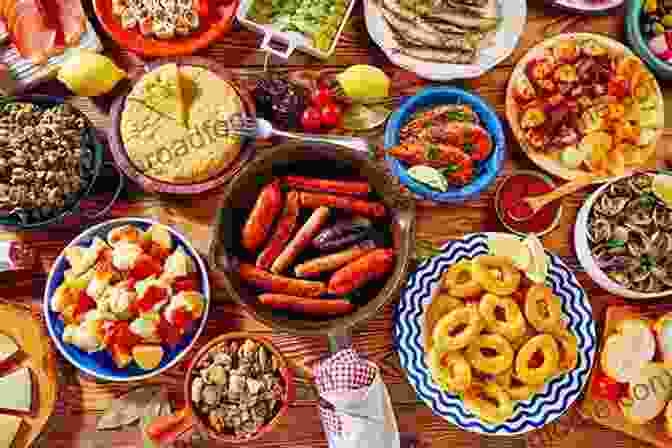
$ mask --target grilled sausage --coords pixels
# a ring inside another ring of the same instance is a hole
[[[375,249],[375,242],[368,240],[350,248],[340,252],[310,260],[295,267],[295,274],[299,277],[309,277],[318,276],[322,273],[335,271],[340,268],[368,253]]]
[[[359,181],[350,181],[334,180],[297,176],[288,176],[283,179],[289,187],[300,190],[315,191],[315,192],[362,196],[368,195],[371,191],[370,183]]]
[[[283,203],[282,194],[280,190],[280,181],[277,180],[264,187],[258,197],[254,207],[249,216],[242,232],[242,244],[244,248],[251,252],[255,252],[265,241],[274,223],[275,219],[282,209]]]
[[[370,217],[379,218],[386,216],[387,212],[383,203],[365,201],[344,196],[331,195],[327,194],[301,192],[301,203],[304,208],[315,208],[324,206],[336,208],[350,211],[356,214],[362,215]]]
[[[310,245],[313,238],[320,230],[328,220],[330,212],[329,208],[325,207],[318,207],[297,233],[292,240],[275,260],[271,267],[271,272],[278,274],[286,270],[303,250]]]
[[[239,273],[243,281],[264,290],[276,293],[301,296],[318,297],[326,292],[326,285],[322,282],[300,280],[272,274],[247,263],[242,263],[239,268]]]
[[[377,249],[370,253],[359,258],[337,271],[331,278],[328,287],[328,293],[338,295],[345,295],[363,286],[368,282],[382,278],[394,268],[394,251],[391,249]]]
[[[256,266],[267,271],[276,258],[280,255],[288,241],[290,240],[294,231],[297,226],[300,209],[299,193],[295,191],[287,193],[286,205],[273,234],[266,247],[259,256],[256,262]]]
[[[275,309],[290,310],[295,312],[318,316],[331,316],[347,314],[355,308],[350,302],[340,299],[319,299],[302,297],[279,294],[263,294],[259,296],[260,303],[270,306]]]

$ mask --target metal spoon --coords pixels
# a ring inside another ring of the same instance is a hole
[[[580,190],[591,184],[595,178],[593,175],[586,174],[578,177],[571,181],[566,183],[552,191],[541,195],[528,197],[521,199],[529,206],[529,212],[522,216],[517,216],[513,214],[511,208],[507,210],[508,216],[513,220],[519,222],[529,220],[547,205],[565,196]]]

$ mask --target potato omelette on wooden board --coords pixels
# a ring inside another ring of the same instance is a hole
[[[143,76],[136,84],[127,98],[121,121],[121,136],[130,160],[146,175],[162,181],[177,184],[189,184],[205,181],[224,171],[238,156],[241,148],[240,138],[230,134],[225,122],[243,111],[242,101],[233,86],[205,68],[194,66],[178,66],[174,64],[166,64]]]

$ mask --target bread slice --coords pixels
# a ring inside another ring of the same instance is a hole
[[[20,428],[22,421],[22,419],[16,416],[8,415],[0,415],[0,448],[10,448],[12,445]]]
[[[642,367],[654,359],[656,348],[656,341],[648,321],[640,319],[626,319],[619,324],[615,333],[607,338],[601,356],[601,365],[604,372],[610,377],[622,383],[629,383],[637,379]]]
[[[654,419],[663,412],[668,402],[672,396],[672,376],[662,364],[650,362],[641,368],[639,374],[639,378],[633,380],[629,385],[629,397],[622,400],[619,404],[626,419],[631,422],[639,425],[644,424]]]

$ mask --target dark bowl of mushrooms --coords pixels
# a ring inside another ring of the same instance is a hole
[[[584,203],[577,217],[574,234],[577,257],[589,276],[604,289],[616,295],[630,299],[658,299],[672,294],[672,225],[672,210],[668,196],[672,179],[669,173],[651,171],[637,173],[612,180],[594,192]]]
[[[58,97],[39,95],[7,97],[0,99],[0,226],[11,229],[26,230],[39,229],[58,222],[71,215],[86,215],[80,209],[81,201],[91,193],[104,165],[103,159],[104,147],[92,125],[84,114]],[[95,219],[107,213],[123,188],[123,176],[119,175],[119,182],[111,201],[95,214],[85,216]]]
[[[161,445],[172,442],[181,435],[195,428],[207,435],[210,441],[223,445],[239,444],[258,439],[275,429],[295,398],[293,373],[283,355],[268,340],[249,333],[240,332],[224,334],[210,341],[195,355],[187,372],[184,387],[186,408],[173,415],[158,418],[145,429],[149,436]]]

